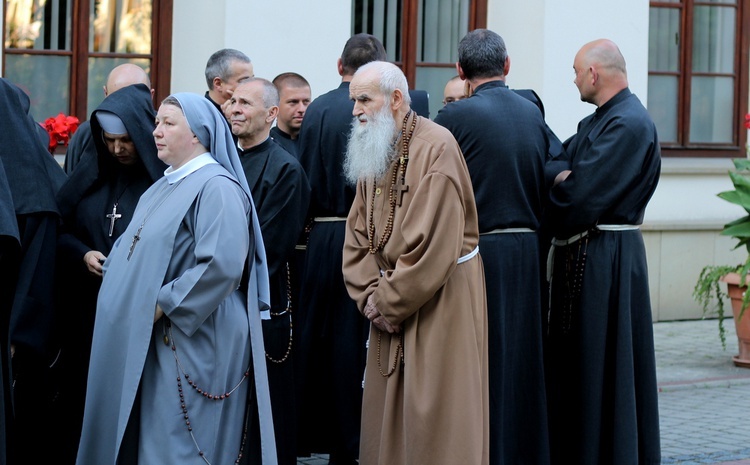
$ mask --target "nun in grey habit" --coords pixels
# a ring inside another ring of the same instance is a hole
[[[269,299],[268,274],[260,229],[249,189],[227,123],[206,98],[191,94],[175,94],[161,103],[154,135],[160,158],[171,167],[142,195],[127,230],[119,237],[104,265],[104,276],[97,307],[83,428],[77,463],[81,465],[138,464],[218,464],[244,463],[251,448],[264,465],[277,464],[261,327],[261,313],[267,311]]]

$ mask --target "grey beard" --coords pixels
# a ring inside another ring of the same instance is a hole
[[[361,124],[357,118],[353,118],[344,165],[344,174],[348,182],[354,186],[358,180],[372,179],[379,180],[384,176],[395,157],[394,138],[396,125],[393,116],[388,107],[384,105],[384,108],[365,124]]]

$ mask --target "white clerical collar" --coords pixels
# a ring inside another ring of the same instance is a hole
[[[254,146],[247,149],[244,149],[241,145],[239,140],[238,138],[237,145],[238,149],[241,151],[249,150],[255,147],[259,146],[267,141],[270,137],[270,134],[265,140],[258,144]]]
[[[169,184],[173,184],[206,165],[219,163],[211,156],[210,152],[206,152],[192,159],[179,168],[175,170],[170,166],[165,170],[164,174]]]

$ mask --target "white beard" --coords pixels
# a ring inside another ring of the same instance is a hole
[[[390,109],[386,105],[364,124],[360,124],[360,119],[355,117],[352,122],[351,132],[348,141],[346,157],[344,163],[344,172],[346,179],[350,184],[355,185],[358,180],[371,178],[377,180],[382,179],[395,157],[394,139],[396,124]]]

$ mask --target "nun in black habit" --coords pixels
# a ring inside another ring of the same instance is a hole
[[[88,368],[98,292],[101,284],[101,265],[117,239],[127,227],[140,196],[156,180],[162,176],[167,166],[158,158],[152,133],[156,114],[148,87],[142,84],[127,86],[108,96],[92,114],[90,119],[91,139],[88,143],[96,148],[96,156],[82,157],[58,196],[63,222],[59,243],[60,299],[66,311],[60,321],[62,351],[60,370],[64,379],[60,391],[58,414],[66,425],[61,453],[61,463],[74,463],[82,424]]]
[[[12,412],[9,366],[10,356],[10,348],[7,335],[10,311],[13,303],[13,289],[3,284],[0,288],[0,465],[8,463],[7,436],[9,429],[9,416]],[[9,282],[13,277],[10,264],[16,262],[20,247],[19,233],[14,210],[13,201],[8,182],[3,165],[0,158],[0,283]]]
[[[49,153],[40,136],[38,125],[28,113],[29,97],[8,80],[0,77],[0,113],[6,116],[0,122],[0,156],[6,179],[12,202],[1,204],[7,209],[10,204],[14,210],[20,249],[11,246],[11,252],[2,256],[2,308],[6,312],[2,317],[8,332],[13,353],[10,372],[15,384],[12,394],[14,414],[12,437],[13,450],[8,451],[11,458],[35,451],[35,457],[44,460],[33,440],[46,433],[47,423],[38,420],[51,403],[52,392],[48,369],[56,352],[51,341],[54,314],[53,291],[56,240],[59,217],[55,194],[65,180],[65,174]],[[0,337],[1,349],[6,354],[7,341]]]

